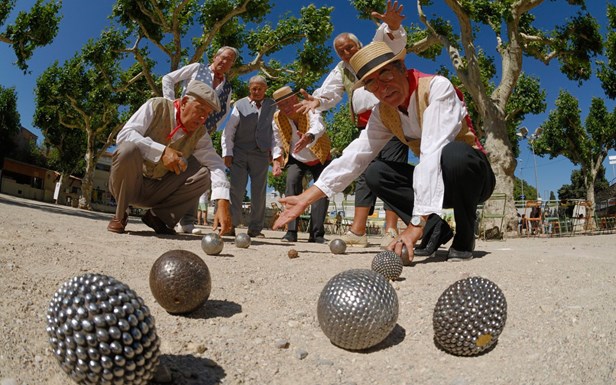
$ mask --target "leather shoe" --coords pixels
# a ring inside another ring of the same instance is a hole
[[[430,256],[443,244],[447,243],[454,235],[449,225],[439,216],[435,214],[432,214],[428,221],[429,222],[426,226],[423,238],[421,243],[414,251],[414,256]]]
[[[454,262],[463,261],[467,261],[473,259],[473,256],[472,251],[459,251],[451,247],[448,254],[447,260],[450,261]]]
[[[309,243],[316,243],[323,244],[326,242],[325,238],[320,236],[313,237],[315,238],[310,237],[308,240]]]
[[[110,221],[107,227],[107,230],[111,232],[118,233],[124,233],[128,220],[128,214],[124,213],[122,220],[118,220],[116,216],[114,215]]]
[[[170,228],[159,218],[154,215],[151,210],[147,210],[141,219],[143,223],[154,230],[156,234],[176,235],[176,232],[174,229]]]
[[[297,232],[292,231],[288,231],[282,238],[281,241],[284,242],[297,242]]]
[[[265,238],[265,235],[261,232],[254,232],[248,231],[247,234],[252,238]]]

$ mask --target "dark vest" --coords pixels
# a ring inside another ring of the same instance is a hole
[[[246,96],[235,103],[235,107],[238,112],[240,117],[239,122],[234,139],[234,153],[238,150],[243,151],[251,151],[258,150],[263,152],[267,152],[271,151],[272,143],[272,122],[274,113],[277,109],[274,100],[270,98],[265,98],[262,103],[260,117],[256,110],[250,103],[250,99]]]

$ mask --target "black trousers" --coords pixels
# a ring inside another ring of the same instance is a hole
[[[456,231],[452,247],[459,251],[471,251],[474,243],[474,228],[477,217],[477,206],[489,198],[494,189],[496,180],[489,162],[485,154],[462,142],[453,142],[446,145],[443,149],[441,157],[441,166],[445,190],[443,208],[453,208],[456,225]],[[367,184],[377,196],[390,206],[407,225],[412,217],[414,202],[413,180],[414,165],[377,160],[370,164],[365,172]]]
[[[394,136],[385,146],[381,151],[375,160],[391,161],[392,162],[408,163],[408,155],[409,147]],[[370,215],[372,215],[377,196],[373,192],[371,188],[369,188],[366,181],[365,172],[358,177],[356,182],[355,195],[355,207],[371,207]],[[384,210],[393,210],[388,204],[384,202]]]
[[[302,182],[305,174],[309,171],[312,175],[314,181],[316,181],[325,167],[332,161],[328,160],[324,164],[318,163],[312,166],[307,165],[290,156],[286,167],[287,171],[285,192],[286,196],[295,195],[299,195],[303,190]],[[329,202],[328,198],[324,197],[312,203],[311,208],[310,220],[309,239],[313,239],[316,237],[324,237],[325,233],[324,223],[328,208]],[[297,218],[288,223],[288,231],[297,231]]]

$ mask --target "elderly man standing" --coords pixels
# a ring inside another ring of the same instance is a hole
[[[448,253],[448,260],[455,261],[472,259],[475,242],[474,233],[477,205],[490,197],[495,185],[495,177],[483,148],[475,134],[464,102],[451,82],[442,76],[424,74],[413,69],[407,70],[404,63],[405,50],[395,54],[385,43],[375,42],[358,51],[350,62],[359,79],[355,86],[362,86],[376,96],[380,102],[375,107],[365,130],[345,149],[344,153],[327,167],[314,185],[298,196],[286,197],[280,200],[286,207],[274,226],[279,227],[301,214],[310,203],[341,191],[365,170],[367,184],[382,200],[390,205],[407,225],[406,229],[386,247],[399,255],[406,244],[411,261],[414,256],[413,247],[423,236],[435,251],[443,242],[442,233],[433,232],[424,234],[426,221],[431,217],[440,218],[443,208],[453,207],[456,225],[455,235]],[[382,160],[371,162],[394,135],[417,154],[419,158],[418,166]]]
[[[214,89],[218,98],[221,107],[220,111],[211,113],[206,120],[205,125],[208,133],[211,135],[218,129],[229,113],[231,108],[232,87],[226,76],[239,56],[239,52],[235,47],[223,46],[216,53],[211,64],[203,63],[196,63],[190,64],[163,76],[162,81],[163,96],[170,100],[175,100],[175,88],[177,83],[183,82],[183,96],[186,92],[186,87],[189,81],[195,79],[203,82]],[[186,233],[201,234],[201,229],[195,228],[194,223],[196,219],[195,214],[197,207],[190,209],[182,218],[175,228],[176,232]]]
[[[267,177],[273,144],[272,120],[276,107],[274,99],[264,97],[268,86],[264,77],[257,75],[249,79],[249,96],[241,99],[236,102],[223,132],[221,142],[224,161],[226,166],[230,169],[231,195],[231,208],[233,227],[227,235],[234,235],[236,226],[241,223],[242,213],[242,204],[249,176],[251,181],[251,207],[250,220],[248,226],[248,235],[252,237],[265,237],[261,232],[264,226]]]
[[[349,62],[355,53],[363,46],[355,35],[351,33],[341,33],[334,40],[334,47],[341,60],[338,64],[330,73],[320,88],[315,91],[312,96],[304,92],[305,99],[301,102],[300,112],[304,112],[309,109],[314,110],[325,111],[337,106],[346,92],[349,102],[349,109],[352,113],[356,126],[360,131],[364,129],[368,121],[372,109],[378,102],[377,97],[361,88],[353,90],[353,86],[358,78]],[[367,220],[374,208],[376,197],[367,186],[363,173],[357,180],[355,191],[355,214],[350,230],[341,237],[349,246],[364,247],[368,246],[366,231]],[[398,52],[406,46],[406,32],[401,27],[403,6],[398,6],[398,2],[388,1],[387,8],[384,15],[373,11],[372,16],[383,21],[372,40],[387,43],[394,52]],[[408,147],[394,137],[383,149],[378,158],[405,163],[408,163]],[[386,247],[398,234],[397,228],[398,216],[391,210],[389,206],[385,204],[385,231],[381,246]]]
[[[274,115],[273,128],[276,145],[273,151],[273,172],[274,176],[282,175],[282,168],[287,167],[286,187],[285,195],[299,195],[303,189],[302,181],[306,172],[310,172],[315,182],[318,178],[321,172],[331,161],[330,151],[331,145],[321,114],[317,112],[298,113],[296,105],[299,101],[296,93],[287,85],[273,92],[273,97],[277,104],[279,109]],[[321,198],[311,205],[311,216],[308,242],[324,243],[325,228],[324,223],[329,203],[328,198]],[[288,224],[288,232],[282,237],[282,242],[297,242],[297,220],[291,220]]]
[[[117,147],[113,155],[109,186],[117,203],[115,215],[106,228],[113,233],[124,233],[128,218],[127,209],[130,204],[151,208],[142,216],[142,221],[158,234],[175,234],[174,226],[189,208],[193,207],[202,193],[211,187],[212,198],[219,201],[218,221],[221,225],[221,233],[230,227],[229,212],[229,185],[226,179],[224,163],[214,149],[204,124],[210,113],[220,111],[219,100],[212,88],[200,81],[194,80],[188,84],[185,97],[172,101],[162,98],[152,98],[140,107],[131,117],[119,133],[116,140]]]

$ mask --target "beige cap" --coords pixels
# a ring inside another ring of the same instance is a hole
[[[187,86],[186,95],[193,96],[205,102],[212,107],[215,112],[219,112],[221,109],[219,99],[213,88],[206,84],[198,80],[191,80]]]

